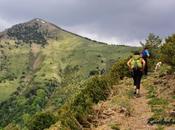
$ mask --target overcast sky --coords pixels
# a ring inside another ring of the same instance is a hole
[[[68,30],[90,38],[115,44],[121,44],[138,45],[139,41],[143,41],[147,36],[151,32],[161,36],[161,37],[165,37],[175,32],[175,0],[0,0],[0,31],[1,31],[15,24],[33,19],[34,18],[41,18],[48,21],[52,22],[61,27]]]

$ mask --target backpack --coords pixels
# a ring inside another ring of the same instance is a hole
[[[142,56],[143,58],[147,58],[148,56],[146,50],[143,50],[142,52]]]
[[[142,69],[143,65],[142,64],[142,59],[140,55],[134,55],[131,59],[131,69]]]

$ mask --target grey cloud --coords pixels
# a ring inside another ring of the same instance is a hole
[[[57,25],[74,32],[77,33],[95,38],[99,40],[107,41],[108,40],[112,42],[130,43],[142,40],[146,37],[148,33],[152,32],[161,36],[164,37],[170,34],[174,33],[175,23],[175,19],[173,17],[175,10],[175,0],[168,0],[164,1],[156,0],[122,0],[12,0],[0,0],[0,19],[2,19],[11,22],[11,24],[32,19],[32,18],[39,17],[55,23]]]

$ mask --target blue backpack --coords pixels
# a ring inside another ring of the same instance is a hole
[[[142,52],[142,56],[143,58],[147,58],[148,56],[146,50],[143,50]]]

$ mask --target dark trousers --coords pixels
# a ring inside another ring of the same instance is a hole
[[[142,71],[141,70],[137,70],[133,69],[132,75],[134,82],[134,87],[135,85],[137,89],[140,89],[140,85],[142,76]]]
[[[144,74],[147,75],[148,73],[148,63],[147,58],[143,58],[145,62]]]

